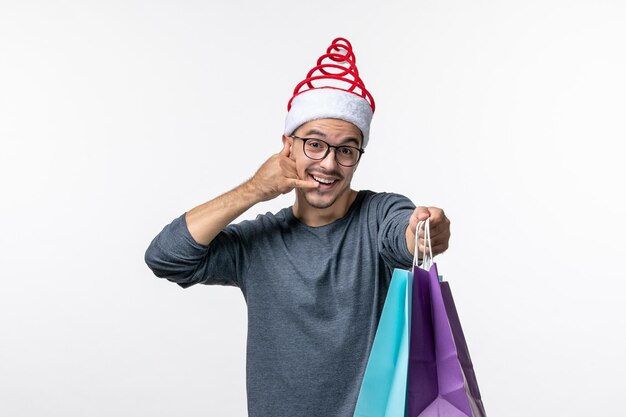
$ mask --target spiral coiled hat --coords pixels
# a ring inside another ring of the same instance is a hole
[[[363,137],[362,147],[366,148],[369,138],[370,125],[375,108],[374,99],[364,85],[356,66],[356,59],[350,42],[346,39],[341,37],[333,40],[331,44],[323,55],[318,58],[317,63],[307,74],[304,80],[297,84],[287,107],[288,112],[285,123],[285,135],[291,135],[300,126],[308,121],[325,118],[336,118],[352,123],[361,130]]]

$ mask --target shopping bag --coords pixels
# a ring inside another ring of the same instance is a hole
[[[455,309],[451,320],[448,314],[452,312],[453,303],[446,307],[440,282],[436,264],[432,260],[432,248],[429,254],[426,250],[422,267],[413,267],[413,297],[411,321],[411,333],[409,359],[409,370],[407,384],[407,401],[408,417],[485,417],[484,410],[469,355]],[[424,226],[425,247],[430,248],[430,235],[428,220],[418,225],[418,233]],[[445,286],[449,294],[449,286]]]
[[[465,379],[466,385],[466,389],[469,390],[468,397],[473,416],[486,416],[480,393],[475,373],[466,342],[448,282],[442,281],[440,285],[444,303],[457,351],[458,356]]]
[[[412,285],[412,271],[394,269],[392,277],[362,382],[355,410],[354,417],[406,417],[406,394],[409,348],[410,324]]]

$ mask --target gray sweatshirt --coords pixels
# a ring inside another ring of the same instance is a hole
[[[394,267],[409,269],[413,260],[405,241],[405,230],[415,206],[405,197],[395,194],[360,191],[346,215],[333,223],[319,227],[309,227],[295,218],[290,207],[273,214],[260,215],[254,220],[229,225],[207,246],[195,242],[186,225],[184,214],[165,227],[152,241],[145,254],[145,260],[156,276],[165,278],[184,287],[198,283],[238,286],[245,297],[248,313],[247,358],[247,379],[248,411],[250,417],[348,417],[353,415],[361,383]]]

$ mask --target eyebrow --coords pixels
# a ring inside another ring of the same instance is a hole
[[[316,135],[322,137],[323,139],[327,139],[327,135],[323,132],[316,129],[311,129],[306,132],[305,137],[307,137],[311,135]],[[344,145],[350,142],[353,142],[358,148],[359,144],[359,140],[356,138],[351,136],[346,138],[341,142],[341,145]]]

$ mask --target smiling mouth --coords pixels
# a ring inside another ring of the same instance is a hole
[[[310,177],[320,185],[320,187],[325,188],[331,187],[340,179],[334,178],[329,178],[321,177],[318,175],[309,174]]]
[[[329,179],[320,177],[313,175],[311,175],[312,178],[319,183],[323,185],[331,185],[333,184],[338,180],[334,179]]]

